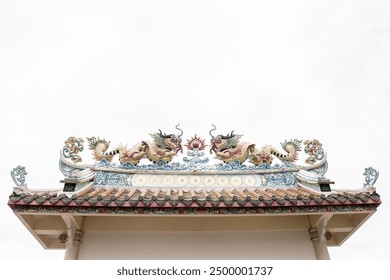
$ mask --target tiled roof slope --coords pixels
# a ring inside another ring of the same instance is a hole
[[[136,188],[110,188],[91,186],[87,191],[72,194],[70,197],[60,191],[33,191],[23,188],[15,188],[11,196],[8,204],[12,208],[43,206],[64,207],[76,207],[80,209],[84,207],[125,208],[213,208],[257,208],[261,209],[270,208],[297,208],[310,206],[321,207],[328,207],[328,211],[335,211],[328,206],[336,206],[357,207],[368,206],[375,208],[381,204],[380,196],[375,192],[334,192],[326,194],[322,194],[308,189],[300,188],[278,189],[262,189],[258,188],[254,189],[224,189],[219,191],[215,189],[208,190],[202,189],[196,191],[192,189],[187,190],[181,189],[152,189],[146,188],[142,189]]]

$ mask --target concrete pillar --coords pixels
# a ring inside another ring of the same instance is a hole
[[[314,240],[313,243],[314,248],[317,260],[330,260],[330,256],[328,251],[328,247],[327,246],[326,241],[321,242],[320,240]]]
[[[79,248],[80,244],[79,243],[75,243],[71,244],[67,243],[66,245],[66,249],[65,253],[64,260],[77,260],[78,258]]]
[[[328,250],[326,239],[325,237],[321,238],[320,237],[316,228],[310,228],[309,230],[311,241],[312,239],[314,250],[316,255],[316,259],[319,260],[330,260],[330,256]]]
[[[66,249],[65,253],[64,260],[77,260],[79,251],[80,244],[82,241],[83,236],[83,232],[81,231],[83,222],[83,217],[76,217],[71,214],[62,214],[61,216],[65,223],[67,227],[67,233],[60,236],[60,242],[65,243],[66,241]]]
[[[83,233],[80,231],[75,231],[75,232],[71,238],[68,237],[68,239],[66,243],[66,249],[65,253],[64,260],[77,260],[78,258],[78,256],[80,244],[82,241]],[[74,231],[70,231],[71,235]]]

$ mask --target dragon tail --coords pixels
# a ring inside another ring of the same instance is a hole
[[[297,160],[298,158],[298,152],[301,151],[301,140],[294,139],[294,140],[287,141],[287,140],[283,143],[281,143],[282,147],[287,153],[288,154],[283,154],[281,153],[276,149],[272,147],[270,152],[273,155],[283,162],[287,160],[292,162]]]

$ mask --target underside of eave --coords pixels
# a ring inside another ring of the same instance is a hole
[[[375,208],[375,210],[365,213],[360,213],[360,215],[359,216],[355,215],[355,225],[350,232],[340,232],[335,234],[333,242],[328,242],[328,246],[337,247],[341,246],[364,224],[371,216],[375,214],[377,210]]]
[[[14,211],[14,213],[22,223],[33,236],[39,243],[45,249],[50,249],[50,244],[47,237],[37,234],[37,233],[33,228],[33,223],[34,225],[33,219],[34,219],[32,215],[28,215],[31,217],[29,217],[25,215]]]
[[[65,249],[65,244],[60,242],[58,237],[67,232],[66,226],[62,219],[61,215],[64,213],[74,216],[81,217],[93,217],[96,219],[107,219],[112,220],[118,218],[132,218],[137,217],[141,219],[149,219],[148,217],[155,219],[159,219],[173,217],[189,218],[196,217],[203,219],[223,217],[234,217],[238,219],[241,217],[262,217],[270,219],[280,217],[300,217],[304,216],[311,217],[320,217],[329,214],[333,216],[328,225],[332,238],[327,241],[328,246],[340,246],[366,222],[369,217],[375,213],[376,209],[368,211],[350,211],[334,212],[320,211],[302,212],[298,213],[293,211],[281,212],[277,211],[270,213],[254,213],[246,212],[246,214],[240,214],[240,210],[229,214],[222,211],[211,215],[205,212],[196,212],[189,214],[172,212],[169,214],[159,212],[147,213],[141,211],[136,214],[134,212],[130,213],[106,213],[91,211],[93,212],[84,211],[84,207],[54,206],[50,207],[57,210],[54,212],[39,212],[42,206],[25,205],[25,210],[28,208],[32,211],[25,211],[18,212],[15,204],[9,202],[9,206],[14,209],[14,213],[34,237],[41,245],[44,249]],[[45,217],[49,220],[52,222],[45,221]],[[276,209],[276,207],[269,207]],[[69,211],[72,209],[76,211]]]

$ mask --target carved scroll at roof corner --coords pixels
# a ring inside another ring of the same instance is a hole
[[[364,177],[364,179],[363,188],[355,189],[352,191],[355,193],[363,193],[361,192],[373,194],[376,193],[376,187],[374,186],[379,176],[379,171],[375,169],[372,167],[366,167],[363,173]],[[351,190],[349,189],[334,189],[334,191],[341,192],[351,192]]]
[[[12,169],[11,172],[11,176],[15,184],[19,187],[27,187],[26,179],[27,171],[26,173],[26,168],[23,166],[18,165],[18,166]]]
[[[375,184],[379,176],[379,171],[375,169],[372,167],[367,167],[364,172],[363,174],[365,178],[365,180],[364,185],[363,183],[364,188],[372,188],[375,190],[374,184]]]

